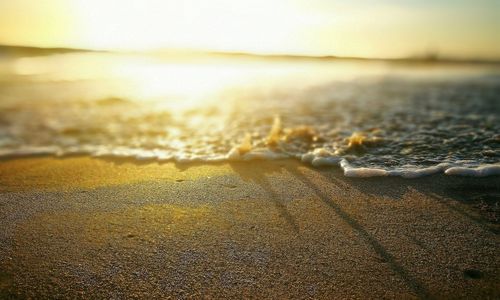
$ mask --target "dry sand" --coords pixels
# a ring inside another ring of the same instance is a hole
[[[260,162],[207,165],[184,165],[147,163],[79,157],[63,158],[38,157],[3,160],[0,164],[0,298],[103,298],[110,299],[133,298],[329,298],[464,298],[491,299],[500,297],[500,275],[498,209],[500,182],[498,176],[480,179],[452,177],[441,175],[409,180],[396,178],[352,179],[344,177],[338,169],[311,169],[294,161]]]

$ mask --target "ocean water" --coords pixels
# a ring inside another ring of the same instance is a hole
[[[0,156],[21,156],[34,154],[112,156],[175,162],[275,159],[293,158],[316,167],[335,166],[343,169],[346,176],[400,176],[412,178],[442,172],[451,175],[486,176],[500,174],[500,66],[491,65],[392,63],[371,61],[311,60],[276,58],[205,56],[149,56],[102,53],[73,53],[45,56],[0,56]]]

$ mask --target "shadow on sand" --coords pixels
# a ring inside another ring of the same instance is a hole
[[[249,170],[248,166],[244,163],[230,163],[231,168],[240,176],[242,180],[247,181],[253,182],[260,186],[269,196],[274,205],[285,220],[295,233],[299,233],[299,227],[293,216],[290,214],[282,200],[280,195],[274,191],[270,182],[267,176],[273,173],[277,173],[282,171],[284,165],[276,164],[266,164],[266,167],[261,169],[261,172],[256,172],[253,170]]]
[[[380,243],[376,238],[372,235],[355,219],[345,211],[335,202],[334,197],[329,195],[322,189],[307,177],[297,168],[287,166],[286,169],[290,174],[310,188],[322,202],[332,209],[335,213],[338,216],[354,230],[365,242],[371,246],[375,253],[379,255],[390,267],[405,283],[410,288],[414,291],[417,296],[425,299],[429,298],[429,294],[427,290],[400,265],[396,260]]]
[[[364,194],[371,195],[375,197],[388,197],[391,199],[401,199],[409,191],[413,190],[430,197],[451,210],[459,214],[485,229],[496,234],[500,233],[500,181],[498,176],[483,178],[470,177],[448,176],[443,174],[439,174],[413,179],[406,179],[398,177],[354,178],[340,176],[336,176],[331,172],[319,172],[325,179],[331,182],[335,181],[344,183],[345,186],[354,187]],[[467,206],[456,205],[461,203]]]
[[[358,235],[386,263],[419,298],[430,298],[430,293],[383,245],[380,241],[365,228],[362,223],[341,206],[336,194],[328,190],[337,190],[354,189],[365,195],[381,198],[386,198],[390,201],[397,201],[404,198],[408,191],[416,191],[436,200],[446,208],[463,216],[487,230],[498,233],[498,221],[486,219],[480,212],[474,213],[474,209],[469,209],[464,205],[455,205],[459,203],[465,203],[472,206],[476,203],[483,202],[490,206],[497,205],[500,199],[500,184],[499,177],[479,178],[473,178],[451,177],[443,175],[435,175],[417,179],[406,179],[394,177],[388,178],[345,178],[338,169],[313,169],[293,161],[282,162],[276,161],[264,161],[259,163],[249,162],[233,162],[227,163],[243,181],[254,183],[264,191],[292,232],[296,235],[300,234],[300,227],[297,221],[287,208],[285,200],[275,185],[278,178],[286,180],[295,180],[302,183],[323,203],[330,209]],[[138,161],[127,158],[123,159],[100,157],[115,164],[132,163],[139,165],[157,163],[153,161]],[[206,165],[207,163],[194,163],[184,164],[176,163],[176,167],[180,172],[198,165]],[[417,239],[413,239],[415,243],[421,243]]]
[[[265,162],[256,168],[248,168],[248,163],[230,163],[232,169],[245,181],[250,181],[256,183],[267,193],[282,216],[288,223],[295,233],[299,233],[300,228],[294,218],[288,211],[279,194],[275,190],[269,176],[287,172],[314,192],[318,199],[328,206],[332,211],[357,233],[389,266],[419,298],[427,299],[431,297],[429,291],[401,265],[391,253],[351,215],[342,208],[335,200],[335,196],[327,192],[328,188],[309,178],[303,170],[308,169],[323,177],[325,181],[344,189],[355,189],[364,194],[379,198],[384,197],[396,201],[402,199],[407,192],[412,190],[428,196],[437,201],[448,209],[465,217],[486,230],[497,233],[498,220],[493,222],[480,214],[473,214],[474,209],[468,209],[462,205],[455,205],[459,202],[474,206],[478,200],[487,201],[488,205],[498,205],[500,186],[497,178],[473,178],[451,177],[442,174],[415,179],[405,179],[397,177],[373,178],[352,178],[344,177],[338,169],[313,169],[293,163],[287,163]],[[425,246],[422,242],[414,238],[410,237],[416,243]]]

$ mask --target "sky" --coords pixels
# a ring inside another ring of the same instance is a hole
[[[458,58],[500,59],[500,0],[377,0],[198,0],[0,0],[0,44],[51,47],[65,47],[120,50],[145,50],[165,48],[245,52],[272,54],[326,55],[393,58],[425,55],[431,53]]]

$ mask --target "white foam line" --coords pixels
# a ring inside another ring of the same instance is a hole
[[[492,165],[486,165],[475,168],[457,167],[453,167],[446,170],[445,173],[447,175],[458,175],[462,176],[483,177],[495,175],[500,175],[500,164],[494,164]]]
[[[450,165],[445,163],[444,163],[433,166],[420,169],[414,168],[416,169],[398,170],[394,170],[388,171],[390,176],[399,176],[405,178],[417,178],[443,172],[448,168],[450,167]]]
[[[453,167],[449,164],[445,163],[439,164],[435,166],[419,169],[395,170],[387,170],[375,168],[366,168],[362,167],[358,168],[352,167],[344,158],[341,162],[341,167],[344,171],[344,175],[348,177],[360,177],[364,178],[369,177],[392,176],[399,176],[405,178],[417,178],[434,174],[441,173],[448,175],[458,176],[481,177],[500,175],[500,164],[496,164],[484,165],[476,168],[462,167]]]
[[[265,148],[254,149],[241,155],[235,148],[225,155],[188,155],[180,153],[174,154],[170,154],[160,150],[144,150],[125,148],[119,148],[111,149],[104,147],[92,147],[90,146],[83,149],[71,148],[64,151],[57,147],[28,147],[12,150],[0,150],[0,157],[4,156],[21,156],[43,154],[59,156],[63,156],[67,154],[87,154],[93,157],[107,156],[124,157],[132,158],[138,160],[174,161],[178,163],[205,162],[243,161],[262,160],[277,160],[291,158],[298,158],[304,163],[310,164],[314,167],[326,167],[339,166],[347,177],[357,177],[362,178],[388,176],[397,176],[405,178],[417,178],[439,173],[443,173],[447,175],[459,176],[482,177],[500,175],[500,163],[484,165],[477,167],[467,167],[462,165],[466,162],[442,163],[434,166],[423,168],[417,168],[397,169],[389,170],[377,168],[357,167],[352,166],[347,160],[323,148],[319,148],[305,154],[296,156],[283,153],[277,153]]]
[[[346,159],[342,159],[340,163],[341,167],[344,171],[344,175],[348,177],[359,177],[364,178],[369,177],[373,177],[388,176],[389,172],[386,170],[374,168],[355,168],[350,165]]]

